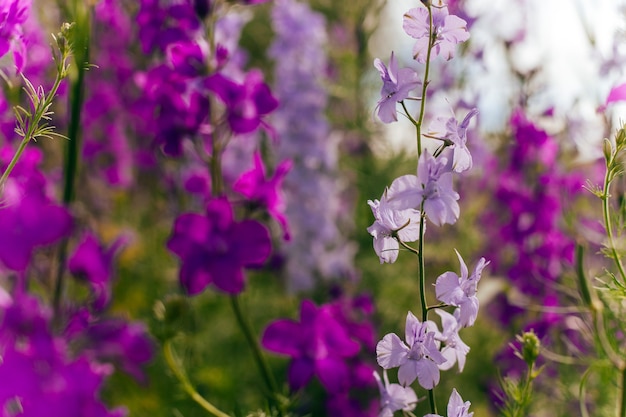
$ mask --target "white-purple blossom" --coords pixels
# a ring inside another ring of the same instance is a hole
[[[398,380],[404,386],[410,385],[417,379],[419,384],[424,388],[429,390],[434,388],[439,383],[440,373],[438,366],[447,361],[440,352],[434,337],[437,331],[435,323],[431,321],[421,322],[409,311],[406,320],[405,335],[406,345],[395,333],[389,333],[378,343],[376,348],[378,364],[385,369],[399,367],[398,374]]]
[[[459,219],[460,209],[458,202],[459,194],[452,189],[452,172],[447,158],[441,156],[436,158],[430,154],[428,150],[424,150],[419,159],[418,163],[417,176],[411,175],[404,175],[393,181],[389,189],[389,203],[393,209],[402,209],[420,207],[423,201],[423,209],[428,218],[436,225],[440,226],[446,223],[453,224]]]
[[[433,120],[429,127],[429,135],[448,142],[452,144],[446,149],[448,158],[451,164],[452,170],[459,173],[471,169],[472,165],[472,157],[466,145],[467,139],[467,130],[471,118],[478,114],[478,110],[474,108],[467,114],[460,124],[458,122],[454,114],[450,118],[442,117],[438,117]]]
[[[379,387],[381,406],[378,417],[393,417],[394,412],[399,410],[408,411],[412,411],[415,407],[418,401],[417,397],[414,391],[411,387],[404,387],[399,384],[390,384],[386,370],[383,371],[384,384],[377,372],[373,373]]]
[[[380,200],[368,201],[374,215],[375,221],[367,230],[374,238],[373,244],[376,254],[379,256],[381,264],[386,262],[391,263],[396,262],[399,252],[399,243],[394,234],[403,242],[412,242],[420,239],[419,223],[421,215],[419,211],[411,208],[401,210],[392,208],[389,204],[387,191],[385,191]]]
[[[408,98],[410,91],[418,87],[421,83],[416,72],[409,68],[398,69],[398,63],[392,51],[388,69],[380,59],[376,58],[374,61],[374,65],[379,71],[383,84],[381,91],[381,97],[378,102],[377,106],[379,119],[387,124],[397,120],[396,104]]]
[[[459,309],[455,310],[455,314],[453,315],[443,310],[438,310],[435,311],[441,317],[442,331],[435,336],[436,340],[443,343],[444,347],[441,351],[442,355],[446,358],[446,362],[438,366],[442,370],[447,370],[453,367],[455,363],[458,364],[459,372],[462,372],[465,364],[467,354],[470,350],[469,346],[462,341],[458,333],[462,326],[458,323],[459,313]]]
[[[447,408],[447,417],[473,417],[473,412],[469,413],[469,408],[472,404],[468,401],[463,402],[463,400],[459,393],[454,388],[450,397]],[[423,417],[443,417],[437,414],[429,414]]]
[[[435,285],[436,296],[438,300],[452,306],[459,307],[459,313],[458,322],[461,327],[471,326],[475,321],[478,313],[479,305],[479,301],[476,295],[478,282],[480,280],[482,271],[490,263],[483,258],[480,259],[471,275],[469,275],[468,269],[460,254],[456,252],[460,263],[461,277],[455,273],[450,271],[444,273],[437,278]]]

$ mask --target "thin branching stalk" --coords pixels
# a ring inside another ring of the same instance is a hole
[[[613,160],[609,160],[607,163],[607,168],[604,179],[603,192],[601,196],[603,217],[608,241],[608,248],[613,259],[617,267],[623,283],[626,284],[626,273],[620,255],[617,250],[613,233],[613,227],[611,223],[610,208],[610,187],[613,177],[611,166],[614,162]],[[615,158],[615,155],[612,155],[611,159]]]

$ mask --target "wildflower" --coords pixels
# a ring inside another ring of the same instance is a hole
[[[431,7],[430,11],[432,14],[432,32],[434,35],[434,42],[431,52],[431,59],[439,55],[443,56],[447,60],[453,59],[456,45],[469,39],[469,33],[466,29],[466,21],[454,15],[449,15],[448,8],[445,6],[442,7]],[[421,63],[425,63],[427,56],[427,51],[431,38],[431,34],[429,10],[422,7],[417,7],[409,10],[404,16],[403,23],[403,27],[406,33],[417,40],[413,49],[413,55],[416,60]]]
[[[404,387],[398,384],[390,384],[388,378],[386,369],[383,372],[384,384],[377,372],[373,373],[379,387],[381,402],[381,408],[379,413],[379,417],[393,417],[394,412],[399,410],[408,411],[412,411],[415,407],[418,400],[416,395],[413,389],[409,387]]]
[[[262,337],[262,344],[265,349],[277,353],[291,356],[292,360],[289,366],[288,377],[290,387],[294,390],[298,390],[306,385],[315,374],[323,385],[330,393],[336,393],[344,391],[348,388],[349,369],[345,359],[353,357],[359,352],[360,348],[359,344],[350,338],[348,331],[333,315],[333,309],[318,307],[312,302],[308,300],[304,300],[301,305],[300,314],[300,322],[287,319],[277,320],[271,323],[265,330]]]
[[[0,58],[11,51],[13,55],[13,61],[18,72],[22,72],[26,59],[26,45],[22,30],[22,26],[28,18],[30,11],[32,0],[9,0],[3,1],[0,5]]]
[[[420,212],[411,208],[401,210],[395,209],[389,206],[387,191],[385,191],[380,200],[368,201],[374,215],[375,219],[374,223],[367,229],[374,239],[374,248],[377,255],[379,256],[381,264],[386,262],[391,263],[395,262],[398,256],[399,244],[398,239],[403,242],[412,242],[419,239],[419,228]],[[397,238],[393,235],[397,233]]]
[[[434,120],[429,127],[429,134],[438,139],[444,140],[450,144],[450,149],[453,155],[449,159],[452,165],[452,170],[459,173],[471,169],[472,165],[472,157],[466,145],[467,140],[467,136],[466,132],[470,121],[472,117],[478,114],[478,110],[474,108],[468,113],[460,124],[458,123],[454,113],[451,118],[439,117]]]
[[[254,220],[234,221],[231,205],[225,197],[211,200],[207,205],[205,215],[187,212],[176,219],[173,232],[167,243],[168,249],[180,257],[182,262],[180,273],[181,284],[190,295],[198,294],[212,282],[218,289],[231,294],[237,294],[244,289],[244,279],[243,268],[261,267],[271,253],[271,242],[268,230],[260,223]]]
[[[276,168],[274,175],[270,180],[266,179],[265,167],[262,160],[260,153],[256,152],[254,156],[254,168],[242,174],[233,186],[233,190],[241,194],[247,198],[256,202],[267,208],[268,213],[280,224],[283,229],[285,240],[290,240],[290,235],[286,217],[284,213],[285,206],[280,189],[282,181],[289,171],[292,165],[290,160],[286,160],[280,163]]]
[[[385,123],[390,123],[397,120],[396,103],[405,100],[409,95],[410,91],[414,89],[421,84],[415,71],[409,68],[398,69],[398,64],[392,51],[389,63],[389,69],[379,58],[375,58],[374,65],[378,70],[381,76],[383,83],[381,90],[381,97],[377,105],[379,119]]]
[[[419,159],[417,176],[409,175],[402,176],[393,181],[389,189],[389,204],[394,209],[402,209],[420,207],[422,203],[425,214],[435,225],[440,226],[446,223],[453,224],[458,220],[460,213],[460,208],[458,204],[459,194],[452,189],[452,174],[447,157],[435,158],[425,149]]]
[[[458,323],[462,327],[472,326],[478,314],[479,302],[476,294],[478,281],[480,281],[482,270],[490,263],[483,258],[480,259],[471,275],[468,275],[468,269],[460,254],[456,252],[460,262],[461,272],[460,277],[453,272],[448,271],[438,277],[435,284],[436,295],[437,299],[447,304],[459,307],[459,316]]]
[[[462,372],[465,364],[467,354],[470,349],[460,338],[458,333],[462,326],[458,323],[459,311],[458,308],[453,315],[443,310],[436,310],[436,313],[441,317],[442,325],[442,332],[436,335],[435,339],[445,344],[441,351],[442,355],[446,358],[446,362],[438,366],[442,370],[447,370],[453,367],[455,363],[458,363],[459,372]]]
[[[386,334],[376,347],[378,364],[385,369],[399,367],[398,374],[398,380],[404,386],[412,384],[416,378],[422,387],[429,390],[438,384],[440,375],[438,366],[446,362],[445,357],[441,354],[435,341],[436,325],[430,321],[421,323],[412,313],[408,311],[406,322],[405,334],[406,344],[394,333]]]
[[[471,404],[469,401],[463,402],[462,398],[454,388],[447,407],[447,417],[472,417],[474,413],[468,411]],[[442,417],[442,416],[435,414],[429,414],[423,417]]]

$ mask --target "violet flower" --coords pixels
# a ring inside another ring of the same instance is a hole
[[[377,106],[379,118],[385,123],[390,123],[397,120],[396,104],[409,97],[409,92],[418,87],[421,83],[417,74],[414,70],[407,68],[398,69],[398,63],[392,51],[389,63],[389,69],[378,57],[374,61],[374,65],[378,70],[381,76],[383,83],[381,90],[381,97],[378,102]]]
[[[219,290],[232,294],[240,293],[245,286],[244,268],[261,267],[271,253],[271,242],[268,230],[260,223],[254,220],[234,221],[230,202],[225,198],[217,198],[207,204],[205,215],[190,213],[183,214],[176,219],[173,231],[167,243],[167,248],[178,256],[181,260],[180,278],[181,284],[188,294],[193,295],[200,293],[212,282]]]
[[[393,417],[394,413],[399,410],[408,411],[412,411],[415,407],[418,401],[417,396],[411,387],[407,387],[397,384],[390,384],[386,369],[383,372],[384,384],[377,372],[374,372],[374,376],[378,384],[381,398],[381,408],[378,417]]]
[[[435,336],[436,340],[443,343],[444,347],[441,351],[442,355],[446,358],[446,362],[438,366],[442,370],[447,370],[453,367],[455,363],[458,364],[459,372],[462,372],[466,361],[466,357],[470,349],[468,345],[461,340],[458,333],[462,327],[459,322],[459,309],[455,310],[454,315],[438,308],[435,312],[440,316],[442,324],[442,331]]]
[[[30,11],[32,0],[8,0],[0,3],[0,58],[11,51],[13,56],[13,61],[18,72],[22,72],[26,59],[26,47],[25,40],[22,33],[22,26],[28,18]]]
[[[408,312],[406,321],[405,334],[406,344],[394,333],[386,334],[376,347],[378,364],[384,369],[399,367],[398,374],[398,380],[404,386],[410,385],[417,379],[422,387],[429,390],[434,388],[439,383],[440,373],[438,366],[446,362],[446,358],[441,354],[435,341],[436,325],[432,321],[420,322],[412,313]]]
[[[270,351],[292,357],[289,367],[288,376],[289,384],[292,390],[302,389],[314,375],[318,377],[320,381],[329,393],[337,393],[347,390],[349,383],[349,368],[345,360],[356,356],[360,349],[359,344],[350,338],[348,331],[343,326],[332,314],[332,310],[317,306],[307,299],[301,303],[300,322],[284,319],[273,321],[264,331],[261,342],[264,348]]]
[[[475,321],[478,313],[479,305],[479,301],[476,295],[477,287],[479,281],[483,270],[489,263],[485,258],[480,258],[471,275],[469,275],[468,269],[460,254],[456,252],[460,263],[461,273],[461,277],[453,272],[448,271],[438,277],[435,284],[436,297],[440,301],[459,308],[459,317],[458,322],[461,327],[471,326]]]
[[[446,150],[451,150],[452,155],[450,155],[449,160],[452,165],[452,170],[458,173],[466,171],[472,168],[472,157],[466,145],[467,139],[467,128],[472,117],[478,114],[478,110],[474,108],[468,113],[460,124],[458,122],[454,114],[450,118],[438,117],[430,124],[428,133],[435,138],[446,141],[450,145]]]
[[[447,417],[472,417],[474,413],[468,411],[471,404],[469,401],[463,402],[461,397],[457,390],[453,388],[453,391],[449,399],[447,410]],[[437,414],[428,414],[423,417],[443,417]]]
[[[435,39],[430,58],[432,59],[439,55],[448,60],[452,59],[454,56],[456,45],[469,39],[469,33],[466,27],[466,22],[462,19],[454,15],[449,15],[447,6],[439,7],[431,6],[432,20],[432,29]],[[403,23],[403,27],[406,33],[417,40],[414,45],[413,52],[414,59],[421,63],[426,63],[428,46],[431,39],[430,21],[429,12],[425,7],[417,7],[409,10],[404,16]]]

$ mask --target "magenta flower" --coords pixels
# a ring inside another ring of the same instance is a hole
[[[227,108],[227,120],[229,125],[233,132],[241,134],[253,132],[263,123],[261,118],[275,110],[278,106],[278,101],[272,94],[268,86],[264,83],[262,74],[258,71],[250,71],[246,76],[243,84],[236,83],[223,75],[219,73],[212,75],[204,81],[205,87],[213,92],[223,101]]]
[[[381,90],[381,97],[377,105],[379,119],[385,123],[389,123],[397,121],[396,104],[402,101],[408,97],[410,92],[421,84],[415,71],[409,68],[398,69],[398,64],[392,51],[388,69],[379,58],[375,58],[374,65],[378,70],[381,76],[383,83]]]
[[[459,317],[458,322],[461,327],[471,326],[475,321],[478,313],[479,303],[476,293],[478,285],[483,269],[490,263],[483,258],[480,259],[471,275],[469,275],[468,269],[460,254],[456,252],[460,263],[461,273],[460,277],[453,272],[448,271],[438,277],[435,284],[436,295],[437,299],[447,304],[454,306],[459,307]]]
[[[447,417],[472,417],[474,413],[468,411],[471,404],[469,401],[463,402],[462,398],[458,392],[454,388],[449,400],[447,408]],[[428,414],[423,417],[442,417],[442,416],[435,414]]]
[[[288,378],[291,389],[296,390],[304,387],[314,375],[318,377],[323,386],[331,393],[337,393],[347,390],[349,383],[349,367],[346,360],[357,355],[360,349],[359,344],[350,338],[347,330],[333,315],[333,309],[318,307],[312,302],[308,300],[304,300],[301,305],[300,316],[300,322],[287,319],[278,320],[271,323],[265,330],[262,337],[262,345],[267,350],[292,357],[288,373]]]
[[[271,253],[271,242],[268,230],[260,223],[254,220],[234,221],[231,204],[225,197],[211,200],[207,205],[205,215],[187,212],[176,219],[173,232],[167,243],[168,249],[180,257],[182,262],[180,277],[181,284],[190,295],[198,294],[207,286],[212,283],[222,291],[233,294],[241,292],[245,287],[244,268],[261,267]]]
[[[13,55],[13,61],[18,72],[22,71],[26,58],[26,46],[22,30],[22,26],[26,21],[29,15],[32,0],[5,0],[0,3],[0,58],[11,51]]]
[[[435,339],[436,325],[430,321],[422,323],[409,311],[406,320],[405,334],[406,344],[394,333],[386,334],[376,347],[378,364],[384,369],[399,367],[398,374],[398,380],[404,386],[410,385],[417,379],[422,387],[429,390],[434,388],[438,384],[440,377],[440,372],[438,366],[446,362],[445,357],[440,353]]]
[[[270,215],[280,224],[284,232],[283,236],[285,240],[290,240],[290,235],[287,220],[284,212],[286,207],[280,190],[283,178],[287,175],[292,165],[290,160],[282,161],[276,168],[273,176],[269,181],[266,177],[266,171],[260,153],[256,152],[254,156],[254,168],[242,174],[233,186],[233,190],[241,194],[247,198],[265,207]]]
[[[456,45],[469,39],[469,33],[466,27],[467,23],[462,19],[454,15],[449,15],[447,6],[441,7],[437,7],[431,6],[432,18],[433,23],[432,32],[435,36],[435,40],[431,52],[431,59],[439,55],[443,56],[447,61],[454,57],[455,49]],[[403,23],[403,27],[406,33],[417,40],[413,49],[413,55],[416,60],[421,63],[426,63],[428,46],[431,38],[429,10],[423,7],[417,7],[409,10],[404,16]]]

